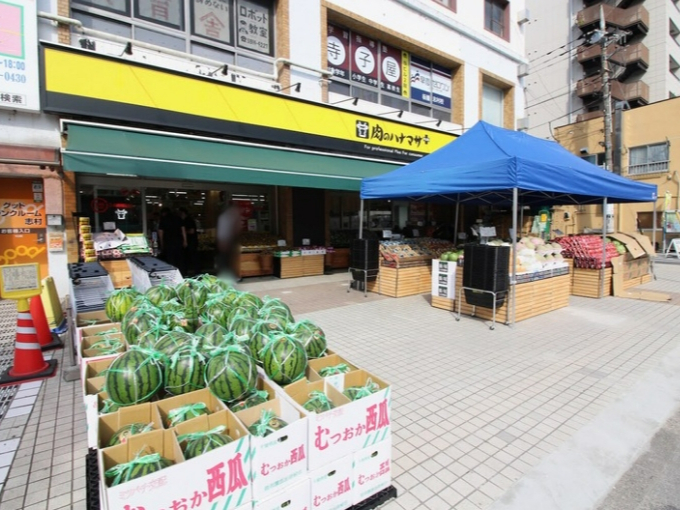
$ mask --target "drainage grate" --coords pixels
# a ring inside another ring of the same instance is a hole
[[[13,361],[16,326],[16,302],[9,300],[0,300],[0,372],[4,371],[12,365]],[[18,390],[18,385],[14,386],[9,386],[0,388],[0,420],[4,417],[14,397]]]

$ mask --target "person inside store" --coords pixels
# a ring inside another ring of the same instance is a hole
[[[200,273],[200,268],[198,262],[198,239],[197,228],[195,219],[191,216],[186,208],[183,207],[179,209],[179,214],[186,236],[186,245],[184,249],[184,272],[191,276]]]
[[[219,215],[217,222],[217,229],[216,233],[217,243],[217,266],[218,276],[231,280],[240,280],[237,275],[237,259],[239,256],[239,237],[241,230],[240,212],[233,202],[230,202]]]
[[[168,207],[164,207],[161,211],[161,218],[159,226],[158,234],[161,253],[160,258],[166,262],[179,269],[183,268],[183,249],[187,247],[187,241],[186,230],[182,224],[182,220]]]

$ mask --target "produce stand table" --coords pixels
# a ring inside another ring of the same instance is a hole
[[[241,251],[237,260],[236,274],[240,278],[246,277],[272,275],[274,272],[274,266],[273,255],[271,251],[276,246],[268,246],[266,247],[241,247]]]
[[[312,255],[299,255],[283,257],[275,256],[273,265],[274,275],[281,279],[308,276],[324,275],[324,258],[325,254],[314,254]]]
[[[325,257],[325,265],[332,269],[347,269],[350,265],[350,248],[333,248],[327,250]]]
[[[391,297],[402,297],[427,293],[431,290],[431,276],[432,272],[431,259],[417,262],[410,262],[405,265],[390,267],[386,263],[382,263],[376,280],[368,282],[367,287],[370,292],[374,292]]]
[[[561,274],[557,271],[558,275],[537,280],[517,283],[515,292],[516,298],[516,314],[515,321],[520,321],[559,309],[569,305],[569,299],[571,283],[571,275],[567,273]],[[491,320],[494,316],[491,308],[474,307],[468,304],[463,297],[461,305],[461,313]],[[458,311],[458,306],[454,299],[432,296],[431,303],[433,307],[453,312]],[[509,304],[511,294],[510,290],[504,303],[496,309],[496,320],[505,323],[510,323]],[[456,274],[456,288],[460,289],[462,285],[463,271],[460,265]],[[518,279],[522,276],[518,274]]]

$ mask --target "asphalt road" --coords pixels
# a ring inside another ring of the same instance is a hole
[[[648,451],[643,454],[618,482],[597,510],[680,510],[680,410],[657,432],[652,440]],[[613,435],[617,432],[612,430]]]

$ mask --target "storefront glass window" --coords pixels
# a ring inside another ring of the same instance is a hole
[[[89,186],[81,187],[79,192],[80,204],[80,213],[84,214],[89,217],[95,232],[118,229],[126,233],[143,233],[143,217],[141,189],[109,188]]]

